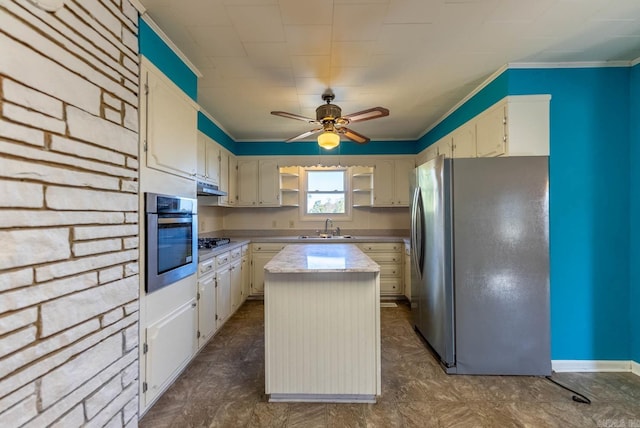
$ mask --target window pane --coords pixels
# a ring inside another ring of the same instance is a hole
[[[343,194],[319,193],[307,194],[307,214],[326,213],[341,214],[345,214],[345,198]]]
[[[307,189],[310,191],[344,191],[344,171],[307,171],[307,178],[308,182]]]

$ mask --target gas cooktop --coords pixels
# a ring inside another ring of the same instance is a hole
[[[230,238],[198,238],[198,249],[210,249],[219,247],[230,243]]]

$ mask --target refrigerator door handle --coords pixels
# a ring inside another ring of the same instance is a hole
[[[424,216],[421,192],[420,186],[414,189],[414,194],[412,200],[412,208],[411,212],[412,218],[411,237],[412,245],[412,249],[411,253],[412,257],[412,261],[419,275],[419,279],[422,279],[424,266]]]

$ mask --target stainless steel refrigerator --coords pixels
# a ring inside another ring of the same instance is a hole
[[[438,356],[446,372],[460,374],[551,375],[550,343],[548,227],[548,157],[518,157],[458,159],[436,158],[415,169],[411,180],[412,206],[411,246],[412,250],[411,305],[414,325]]]

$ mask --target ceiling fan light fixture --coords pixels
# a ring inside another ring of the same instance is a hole
[[[332,131],[325,131],[318,136],[317,140],[319,146],[327,150],[330,150],[338,146],[340,142],[340,136],[336,133]]]

